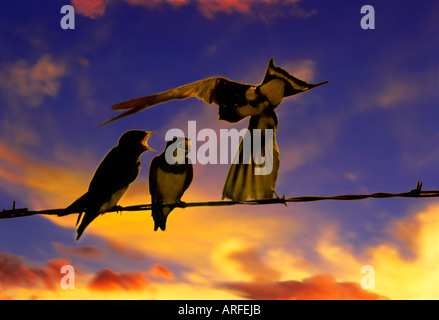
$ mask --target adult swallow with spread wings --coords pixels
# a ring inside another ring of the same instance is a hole
[[[232,164],[227,177],[223,192],[223,198],[229,198],[236,201],[246,199],[250,197],[255,199],[272,198],[276,182],[279,162],[279,153],[275,138],[275,132],[278,122],[275,109],[281,102],[283,98],[307,91],[318,86],[328,83],[327,81],[316,84],[310,84],[291,75],[286,71],[274,65],[274,60],[270,58],[263,81],[258,85],[246,84],[232,81],[222,77],[214,77],[201,80],[159,93],[122,102],[113,106],[112,110],[128,110],[123,113],[101,124],[105,124],[138,112],[155,105],[176,99],[184,99],[192,97],[197,97],[206,103],[218,105],[219,120],[235,123],[249,116],[251,117],[248,128],[251,133],[255,129],[270,129],[274,130],[273,139],[273,150],[265,150],[266,155],[272,155],[273,171],[268,175],[261,175],[257,176],[253,174],[255,166],[254,161],[249,164]],[[238,152],[242,153],[242,140]],[[242,154],[238,155],[242,158]]]
[[[119,138],[118,145],[110,150],[98,167],[90,183],[88,191],[82,196],[65,209],[66,213],[78,212],[79,214],[76,225],[78,225],[82,215],[85,211],[85,214],[77,230],[77,236],[76,240],[79,240],[86,227],[97,217],[101,214],[115,207],[130,185],[137,177],[141,166],[140,155],[147,150],[155,150],[149,147],[147,143],[148,138],[156,131],[148,132],[141,130],[129,130]]]

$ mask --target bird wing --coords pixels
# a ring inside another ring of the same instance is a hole
[[[115,205],[127,190],[130,183],[135,180],[139,172],[139,165],[132,160],[127,158],[119,147],[115,147],[108,153],[99,165],[94,174],[89,186],[89,190],[86,194],[85,213],[79,226],[77,232],[77,236],[76,240],[79,240],[86,227],[98,216],[105,210],[111,209],[109,206]],[[81,220],[81,214],[79,214],[76,225]]]
[[[222,198],[228,198],[234,201],[244,201],[249,198],[254,199],[259,199],[272,198],[275,189],[277,177],[279,169],[279,151],[276,140],[275,135],[278,120],[273,108],[268,108],[262,114],[250,117],[248,129],[251,139],[250,144],[252,152],[245,152],[245,138],[241,139],[234,163],[230,166],[226,180],[224,185]],[[261,142],[261,150],[256,152],[252,143],[256,137],[253,129],[262,129]],[[266,142],[264,129],[273,129],[272,144]],[[255,170],[261,170],[265,166],[270,171],[264,172],[267,174],[255,174]],[[263,164],[260,157],[265,157],[265,161]],[[258,157],[252,157],[255,153]],[[270,167],[268,161],[272,164]]]
[[[279,67],[274,65],[274,60],[270,59],[266,69],[266,73],[264,78],[263,83],[266,83],[274,79],[278,78],[283,79],[286,83],[284,94],[284,97],[290,96],[307,91],[318,86],[328,83],[330,81],[326,81],[316,84],[311,84],[292,75],[283,69]]]
[[[136,163],[132,158],[127,157],[119,147],[115,147],[108,152],[108,153],[98,166],[90,183],[89,190],[90,193],[100,192],[99,193],[111,194],[121,189],[125,188],[136,179],[140,170],[140,159],[138,159]]]
[[[160,188],[158,187],[157,178],[158,172],[160,165],[161,157],[164,155],[162,154],[153,158],[150,165],[149,172],[149,191],[151,195],[151,207],[152,215],[154,222],[154,232],[159,228],[165,231],[166,225],[167,214],[173,209],[169,207],[161,207],[157,205],[163,201],[162,196]]]
[[[245,105],[247,101],[243,101],[243,96],[245,99],[245,91],[251,86],[246,84],[235,82],[222,77],[212,77],[191,83],[175,88],[159,93],[143,97],[136,98],[113,105],[111,109],[120,111],[127,110],[123,113],[106,121],[99,125],[100,126],[122,118],[158,104],[177,99],[186,99],[191,97],[195,97],[209,104],[215,103],[221,107],[226,107],[238,105]]]
[[[149,191],[151,195],[151,202],[155,202],[156,199],[154,195],[156,193],[157,187],[157,171],[159,164],[159,156],[152,158],[150,165],[149,172]]]

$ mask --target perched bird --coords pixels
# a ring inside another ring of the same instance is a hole
[[[66,213],[62,215],[74,212],[78,212],[79,214],[76,225],[78,225],[82,215],[85,211],[85,214],[77,230],[77,235],[76,240],[79,240],[86,227],[97,217],[104,212],[114,208],[127,190],[130,184],[137,178],[141,166],[140,155],[147,150],[156,151],[149,147],[147,143],[149,137],[157,131],[149,132],[138,130],[129,130],[119,138],[118,145],[110,150],[98,167],[90,183],[88,191],[82,196],[65,209]]]
[[[254,170],[261,165],[254,162],[255,159],[249,159],[250,164],[242,162],[231,164],[223,190],[223,198],[228,198],[236,201],[245,200],[249,197],[255,199],[272,198],[279,168],[279,152],[275,137],[278,121],[275,111],[276,107],[282,102],[283,98],[307,91],[318,86],[328,83],[327,81],[316,84],[310,84],[293,76],[283,69],[274,65],[274,60],[270,58],[263,81],[258,85],[246,84],[232,81],[222,77],[214,77],[201,80],[159,93],[122,102],[112,106],[112,110],[127,111],[101,124],[105,124],[135,113],[155,105],[176,99],[184,99],[192,97],[197,97],[206,103],[218,105],[219,120],[223,120],[232,123],[238,122],[246,117],[250,116],[248,128],[252,142],[254,138],[255,129],[263,130],[262,139],[261,154],[272,167],[272,171],[264,175],[255,175]],[[243,160],[247,157],[242,139],[235,159]],[[270,129],[273,134],[268,144],[263,141],[265,129]]]
[[[152,216],[154,220],[154,232],[159,228],[165,232],[167,217],[174,208],[171,206],[159,206],[165,204],[173,204],[181,202],[181,198],[193,180],[193,167],[187,156],[191,149],[190,139],[181,137],[176,137],[168,142],[164,151],[159,155],[153,158],[151,162],[149,174],[149,190],[151,195],[152,209]]]

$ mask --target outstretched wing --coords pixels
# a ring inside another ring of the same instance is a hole
[[[120,111],[127,110],[123,113],[104,122],[98,126],[109,123],[140,111],[158,104],[177,99],[186,99],[191,97],[195,97],[203,101],[208,104],[214,103],[224,108],[244,105],[248,102],[245,99],[245,92],[251,85],[234,82],[222,77],[213,77],[191,83],[172,89],[159,93],[143,97],[136,98],[113,105],[111,109]]]
[[[274,60],[270,59],[266,69],[266,73],[264,78],[263,83],[267,83],[274,79],[283,79],[286,83],[284,91],[284,97],[286,97],[298,94],[328,83],[330,81],[326,81],[319,83],[315,84],[311,84],[292,75],[285,70],[279,67],[274,65]]]
[[[248,129],[250,140],[246,142],[245,139],[249,139],[244,136],[240,143],[239,148],[235,156],[234,163],[230,166],[226,180],[224,185],[222,198],[228,198],[234,201],[244,201],[249,198],[257,200],[260,199],[272,198],[275,189],[279,168],[279,150],[276,142],[275,133],[278,121],[276,114],[272,108],[268,108],[261,114],[250,118]],[[257,135],[257,131],[253,129],[261,129],[261,134],[259,138]],[[272,135],[267,134],[266,129],[272,129]],[[256,138],[256,147],[253,143]],[[260,145],[260,150],[257,146]]]

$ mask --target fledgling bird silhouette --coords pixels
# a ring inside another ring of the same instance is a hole
[[[273,133],[273,143],[262,145],[261,154],[271,161],[272,169],[271,174],[261,175],[255,175],[254,170],[257,166],[252,158],[250,163],[231,164],[223,189],[223,199],[228,198],[235,201],[241,201],[250,198],[256,199],[273,198],[279,167],[279,152],[275,136],[278,123],[277,115],[274,111],[284,98],[304,92],[330,82],[326,81],[316,84],[310,84],[290,74],[283,69],[274,65],[274,60],[270,58],[263,81],[258,85],[245,84],[229,80],[223,77],[213,77],[201,80],[159,93],[122,102],[112,106],[112,110],[127,111],[109,120],[103,122],[100,126],[122,118],[158,104],[177,99],[184,99],[192,97],[197,97],[206,103],[218,105],[219,120],[236,123],[250,115],[249,126],[250,137],[253,142],[253,129],[271,129]],[[236,157],[242,160],[245,156],[242,139]]]
[[[181,198],[193,180],[193,167],[187,156],[191,149],[190,139],[181,137],[176,137],[172,140],[168,141],[164,151],[159,155],[153,158],[150,165],[149,178],[149,191],[151,195],[152,209],[152,216],[154,220],[154,232],[159,228],[165,232],[168,216],[174,208],[171,206],[159,206],[165,204],[173,204],[181,202]]]
[[[119,138],[118,145],[111,149],[99,165],[90,183],[88,191],[82,196],[65,209],[66,213],[62,215],[74,212],[79,213],[76,225],[78,225],[84,212],[83,218],[77,230],[77,235],[76,240],[78,241],[86,228],[94,219],[104,212],[114,208],[125,193],[130,185],[138,176],[141,166],[140,155],[147,150],[156,151],[149,147],[147,142],[149,137],[157,131],[149,132],[141,130],[129,130]]]

